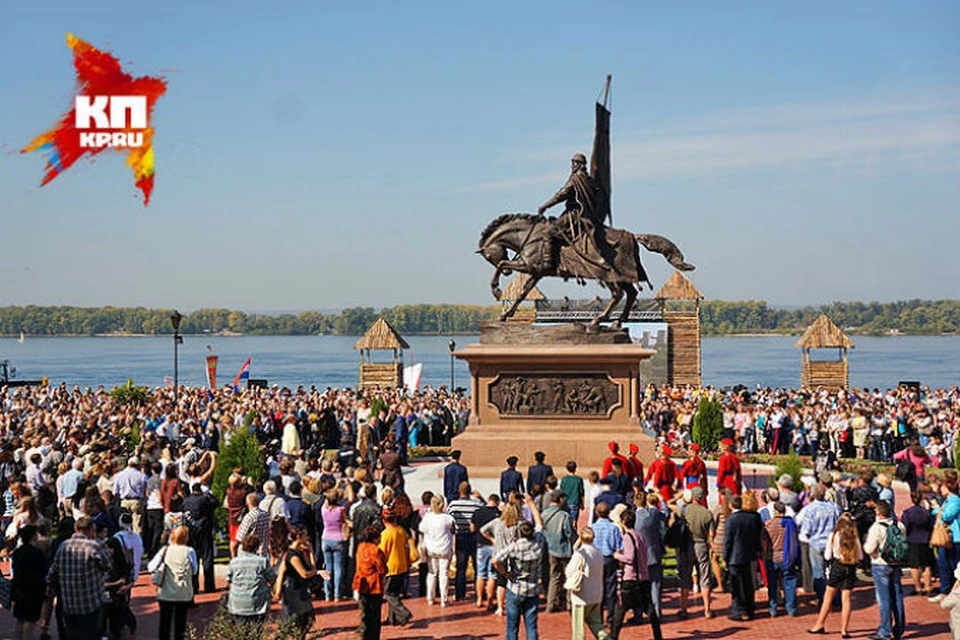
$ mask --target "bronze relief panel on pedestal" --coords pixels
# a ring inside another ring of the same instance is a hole
[[[496,407],[501,416],[540,417],[547,416],[604,418],[620,404],[620,385],[613,381],[604,373],[551,374],[525,374],[504,374],[489,384],[488,391],[489,403]]]

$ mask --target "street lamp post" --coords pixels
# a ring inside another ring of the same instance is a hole
[[[448,344],[448,347],[450,355],[450,390],[451,396],[454,392],[455,386],[454,357],[453,354],[455,350],[456,346],[455,341],[451,339]]]
[[[178,365],[178,345],[182,344],[183,340],[179,332],[183,316],[178,310],[174,310],[170,317],[171,323],[174,330],[174,398],[176,404],[178,400],[178,388],[179,384]]]

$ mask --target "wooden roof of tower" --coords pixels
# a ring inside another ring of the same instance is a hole
[[[518,299],[524,287],[531,277],[523,273],[518,273],[506,286],[501,297],[501,302],[512,302]],[[529,293],[525,299],[526,302],[541,300],[546,300],[545,296],[540,292],[538,288],[534,287]]]
[[[679,270],[675,270],[668,280],[653,297],[659,300],[702,300],[704,297],[688,278],[685,277]]]
[[[409,345],[383,317],[380,317],[354,346],[355,350],[369,349],[374,350],[397,349],[409,349]]]
[[[809,326],[799,340],[794,344],[794,348],[854,348],[854,343],[823,313]]]

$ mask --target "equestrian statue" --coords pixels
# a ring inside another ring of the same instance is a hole
[[[500,277],[516,271],[530,275],[517,300],[500,315],[501,322],[509,318],[541,279],[547,277],[575,278],[581,284],[592,279],[611,291],[611,300],[600,315],[591,322],[592,327],[608,321],[615,306],[626,295],[624,308],[614,325],[618,327],[627,320],[638,293],[637,285],[642,289],[644,282],[653,289],[640,260],[638,243],[651,252],[662,254],[677,270],[694,270],[674,243],[660,235],[638,234],[606,226],[606,220],[613,221],[610,203],[611,185],[609,127],[610,115],[607,105],[611,77],[607,76],[603,102],[597,101],[595,134],[589,172],[585,155],[578,153],[571,159],[571,174],[565,185],[539,208],[537,215],[524,213],[504,214],[492,221],[482,233],[477,252],[496,268],[490,288],[498,301],[502,294],[499,284]],[[560,203],[564,204],[564,212],[557,218],[543,216],[547,210]]]

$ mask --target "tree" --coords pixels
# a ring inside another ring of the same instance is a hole
[[[240,468],[245,476],[249,477],[255,485],[266,478],[266,466],[260,445],[255,436],[250,432],[249,425],[253,418],[248,414],[244,427],[234,432],[228,443],[223,447],[216,461],[212,490],[217,499],[222,505],[228,484],[229,477],[235,468]],[[224,515],[218,515],[218,523]]]
[[[693,441],[700,445],[704,451],[713,451],[717,449],[719,442],[723,437],[723,411],[719,402],[712,398],[705,397],[700,400],[697,411],[693,421]]]

